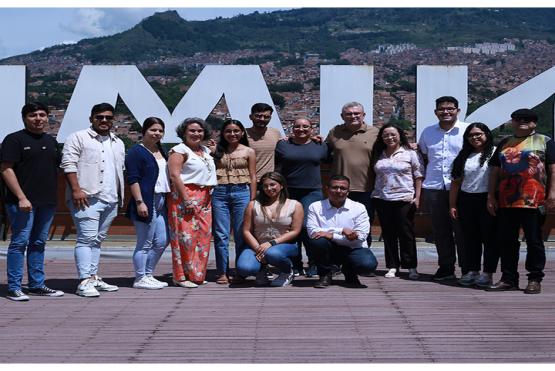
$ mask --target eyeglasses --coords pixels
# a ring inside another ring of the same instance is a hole
[[[329,189],[336,191],[342,191],[344,192],[349,190],[349,188],[341,186],[329,186]]]
[[[111,121],[115,118],[114,117],[113,115],[95,115],[94,118],[96,120],[101,121],[105,120],[107,121]]]
[[[484,135],[484,133],[469,133],[467,136],[467,138],[475,138],[480,137]]]
[[[437,107],[436,112],[453,112],[457,110],[457,108],[455,107],[446,107],[442,108],[438,108]]]

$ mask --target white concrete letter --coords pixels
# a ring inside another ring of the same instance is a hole
[[[340,116],[342,107],[346,102],[357,101],[363,105],[366,113],[365,122],[371,126],[373,122],[373,66],[354,66],[332,65],[322,65],[320,68],[320,134],[325,137],[328,133],[335,125],[343,123]]]
[[[23,122],[21,116],[21,109],[25,103],[25,94],[26,78],[25,73],[26,67],[23,65],[18,65],[14,66],[0,66],[0,112],[3,112],[2,124],[0,126],[0,141],[2,141],[7,134],[20,130],[24,128]]]

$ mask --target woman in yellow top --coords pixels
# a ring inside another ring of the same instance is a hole
[[[235,245],[235,263],[245,247],[242,231],[244,213],[249,201],[254,199],[256,195],[256,166],[255,151],[249,145],[244,126],[237,120],[227,119],[221,129],[218,143],[213,154],[216,166],[217,184],[212,194],[213,232],[217,272],[216,283],[221,284],[228,284],[229,256],[230,231],[233,230]],[[237,275],[236,280],[241,280]]]

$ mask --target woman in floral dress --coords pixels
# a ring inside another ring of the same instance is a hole
[[[171,193],[168,200],[169,222],[171,234],[170,239],[172,252],[173,280],[175,285],[188,288],[194,288],[203,283],[205,278],[210,246],[212,219],[210,190],[217,184],[215,164],[208,148],[201,144],[209,135],[209,130],[204,120],[197,118],[187,118],[176,129],[178,136],[184,141],[170,150],[168,166],[171,183]]]

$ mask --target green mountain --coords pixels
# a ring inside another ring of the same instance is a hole
[[[412,43],[424,47],[436,47],[468,44],[478,42],[500,42],[503,38],[542,39],[555,43],[555,8],[505,8],[499,9],[465,8],[306,8],[268,13],[256,13],[228,18],[220,18],[204,21],[187,21],[181,18],[175,10],[157,13],[145,19],[131,29],[111,36],[82,40],[76,44],[56,46],[32,53],[39,54],[55,52],[77,56],[79,60],[95,63],[129,63],[156,59],[162,56],[167,57],[190,56],[197,52],[223,52],[241,49],[261,49],[279,52],[316,52],[329,58],[337,58],[339,52],[349,48],[370,50],[381,44]]]

